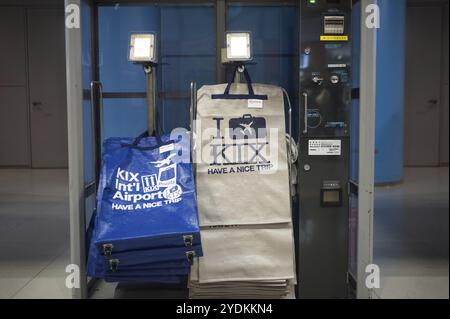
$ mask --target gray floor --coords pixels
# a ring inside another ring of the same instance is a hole
[[[381,288],[375,293],[382,298],[449,298],[449,173],[448,168],[406,168],[405,173],[404,183],[396,186],[376,188],[375,197],[374,240],[374,262],[380,266],[381,276]]]
[[[70,298],[70,291],[65,286],[65,268],[69,261],[69,225],[68,202],[68,187],[67,170],[50,170],[0,169],[0,298]]]
[[[381,268],[381,288],[376,291],[376,298],[449,298],[449,229],[449,173],[448,168],[406,169],[404,183],[399,186],[376,188],[374,239],[374,260]],[[65,286],[65,268],[69,263],[69,225],[67,187],[67,170],[22,170],[0,169],[0,298],[70,298],[70,292]],[[100,285],[93,297],[100,298],[108,298],[114,295],[114,285]]]

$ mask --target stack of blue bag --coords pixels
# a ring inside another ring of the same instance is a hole
[[[190,156],[190,144],[188,135],[182,132],[175,138],[168,135],[149,137],[144,134],[136,138],[109,138],[104,143],[102,165],[97,196],[97,204],[96,213],[91,222],[91,232],[87,268],[88,277],[101,278],[109,282],[132,282],[177,283],[186,281],[193,258],[202,255],[202,251],[198,221],[195,187]]]

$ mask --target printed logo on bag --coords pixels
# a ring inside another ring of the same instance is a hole
[[[158,186],[163,188],[176,185],[176,164],[171,162],[171,158],[173,158],[176,154],[175,155],[174,153],[170,155],[165,159],[161,161],[152,162],[152,164],[157,164],[155,165],[158,169],[159,167],[158,182]]]
[[[181,188],[180,186],[175,184],[175,185],[169,187],[164,190],[163,195],[165,198],[173,200],[181,196],[182,192]]]
[[[273,166],[269,158],[269,141],[266,124],[266,119],[262,117],[257,117],[244,113],[242,117],[234,118],[229,119],[228,123],[221,117],[213,117],[216,124],[216,134],[211,139],[209,143],[210,155],[208,174],[219,174],[240,173],[264,171],[271,170]],[[227,123],[229,127],[225,127]]]
[[[253,117],[249,114],[245,114],[240,118],[233,118],[229,120],[230,137],[234,139],[262,138],[266,138],[266,122],[264,118],[260,117]]]
[[[147,174],[140,176],[140,174],[123,169],[119,167],[116,173],[114,186],[115,192],[112,199],[123,201],[124,203],[116,202],[112,203],[112,210],[125,210],[129,211],[143,209],[147,209],[177,203],[182,200],[182,188],[176,183],[177,173],[177,164],[171,162],[171,158],[176,154],[172,154],[160,162],[151,162],[154,167],[158,168],[158,174]]]
[[[143,176],[141,177],[142,185],[144,193],[147,193],[155,191],[159,189],[159,187],[157,181],[157,175],[155,174],[151,174],[153,175],[149,175]]]

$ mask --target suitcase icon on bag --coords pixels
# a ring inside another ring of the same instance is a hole
[[[177,175],[176,169],[176,165],[175,163],[168,166],[163,167],[159,169],[158,178],[158,185],[159,187],[163,188],[171,186],[176,185]]]
[[[235,139],[244,139],[261,138],[265,138],[267,134],[266,129],[266,122],[265,118],[261,117],[254,117],[250,114],[245,114],[240,118],[233,118],[229,120],[230,138]]]

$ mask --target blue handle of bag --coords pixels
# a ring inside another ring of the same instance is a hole
[[[152,146],[141,146],[139,145],[142,139],[146,137],[149,137],[148,131],[145,131],[145,132],[136,137],[132,143],[125,143],[121,144],[122,147],[126,147],[138,149],[143,150],[153,150],[165,145],[172,144],[176,142],[172,140],[170,140],[166,141],[168,142],[163,142],[158,134],[155,134],[156,139],[157,141],[156,145]]]
[[[248,90],[248,94],[250,95],[254,95],[254,91],[252,86],[252,82],[249,74],[246,68],[244,68],[243,73],[247,84]],[[235,80],[237,72],[238,72],[239,66],[236,66],[234,70],[233,75],[231,81],[229,81],[226,88],[224,92],[224,95],[229,95],[230,89],[232,84]]]
[[[266,100],[268,99],[267,95],[255,95],[253,87],[251,78],[246,68],[244,68],[243,73],[247,84],[248,90],[248,94],[230,94],[231,85],[232,85],[235,80],[236,74],[240,66],[236,66],[234,70],[233,75],[231,79],[228,83],[223,94],[214,94],[210,97],[213,99],[251,99]]]

